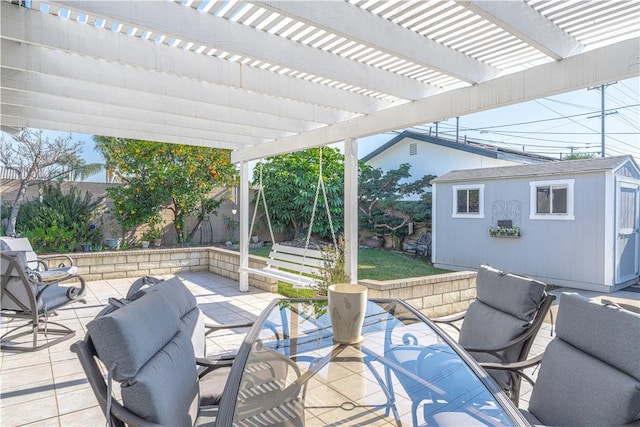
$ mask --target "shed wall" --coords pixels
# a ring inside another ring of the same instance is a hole
[[[574,208],[575,220],[546,220],[530,219],[530,182],[557,178],[551,177],[520,178],[480,181],[438,183],[436,191],[434,230],[434,263],[437,267],[455,270],[464,269],[476,269],[482,264],[488,264],[504,270],[532,276],[551,284],[590,289],[597,289],[614,284],[605,282],[605,257],[613,255],[605,235],[605,201],[606,184],[605,173],[594,173],[561,178],[575,178],[574,191]],[[484,184],[484,218],[452,218],[453,202],[453,185]],[[488,228],[496,225],[493,210],[498,202],[519,201],[521,206],[520,222],[513,222],[521,228],[521,238],[499,238],[489,236]]]

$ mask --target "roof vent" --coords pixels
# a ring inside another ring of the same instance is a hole
[[[413,142],[415,143],[410,143],[409,148],[409,155],[412,156],[417,155],[417,143]]]

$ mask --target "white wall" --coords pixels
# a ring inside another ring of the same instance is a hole
[[[439,176],[452,170],[481,168],[522,164],[518,162],[496,159],[484,156],[409,138],[405,138],[367,162],[371,166],[386,171],[397,168],[401,163],[411,163],[412,180],[430,174]],[[417,149],[417,155],[410,155],[410,143],[416,143]]]

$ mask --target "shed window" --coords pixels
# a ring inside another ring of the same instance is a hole
[[[484,185],[477,185],[473,186],[453,186],[453,217],[468,217],[483,218],[483,195]]]
[[[530,188],[531,194],[530,196],[531,202],[530,219],[574,219],[573,204],[573,190],[574,180],[558,180],[556,181],[536,181],[530,183]]]

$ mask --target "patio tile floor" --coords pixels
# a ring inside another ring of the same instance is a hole
[[[104,426],[105,420],[76,357],[69,349],[72,343],[84,337],[86,323],[93,319],[106,303],[109,297],[123,297],[136,278],[88,282],[86,304],[77,303],[59,310],[53,320],[69,326],[76,330],[76,337],[46,349],[31,353],[0,352],[0,425],[7,427],[20,426]],[[185,273],[179,275],[196,297],[201,308],[213,323],[221,324],[255,320],[270,301],[280,296],[252,288],[248,293],[239,292],[237,282],[209,273]],[[234,331],[220,331],[209,337],[207,347],[210,354],[237,350],[247,330]],[[537,338],[531,355],[541,353],[551,339],[551,324],[545,323]],[[608,298],[621,300],[640,308],[640,293],[620,292]],[[523,382],[521,406],[526,407],[531,387]],[[0,330],[2,334],[16,323],[4,318],[0,321]],[[591,298],[599,299],[603,295],[589,294]]]

